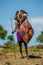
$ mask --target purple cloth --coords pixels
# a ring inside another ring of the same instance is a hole
[[[17,39],[18,41],[22,41],[22,39],[19,31],[17,31]]]
[[[22,41],[19,29],[17,32],[17,39],[18,41]],[[21,24],[19,20],[18,25],[19,28]]]
[[[18,27],[20,27],[21,23],[20,25],[20,21],[18,24]]]

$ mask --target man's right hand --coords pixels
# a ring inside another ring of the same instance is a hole
[[[14,31],[12,31],[12,34],[14,34]]]

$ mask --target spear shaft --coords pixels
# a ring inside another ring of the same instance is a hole
[[[11,19],[11,28],[13,32],[12,20],[12,17]]]
[[[11,22],[11,28],[13,32],[13,30],[12,19],[13,18],[10,18]],[[15,44],[14,46],[14,55],[16,59],[15,47]],[[12,33],[13,39],[14,37],[14,35]],[[13,41],[14,44],[14,39]]]

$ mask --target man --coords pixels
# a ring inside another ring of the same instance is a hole
[[[12,33],[16,32],[17,30],[17,39],[19,44],[19,48],[21,56],[21,58],[25,58],[24,57],[22,53],[22,43],[24,43],[26,54],[26,58],[28,58],[28,49],[27,44],[23,38],[20,31],[22,28],[24,29],[26,28],[24,28],[21,26],[23,22],[25,22],[26,21],[27,23],[27,16],[28,16],[27,12],[23,11],[25,10],[19,10],[21,11],[17,11],[14,19],[16,20],[15,25],[16,25],[14,31]],[[32,29],[31,25],[30,24],[30,29]],[[25,24],[24,26],[26,27]],[[24,32],[23,33],[24,35]],[[25,38],[25,35],[24,36]],[[26,34],[26,36],[27,36],[27,35]]]

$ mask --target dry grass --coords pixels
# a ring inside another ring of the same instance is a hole
[[[1,55],[0,53],[0,65],[43,65],[43,49],[37,49],[36,47],[32,47],[28,49],[29,51],[28,50],[29,54],[29,59],[26,58],[26,57],[22,59],[20,59],[20,55],[19,51],[16,51],[15,55],[14,56],[14,52],[11,52],[5,53],[5,55],[1,52],[2,53]],[[25,50],[23,48],[23,54],[25,57]],[[15,57],[16,54],[16,59]],[[1,50],[0,48],[0,52]]]

